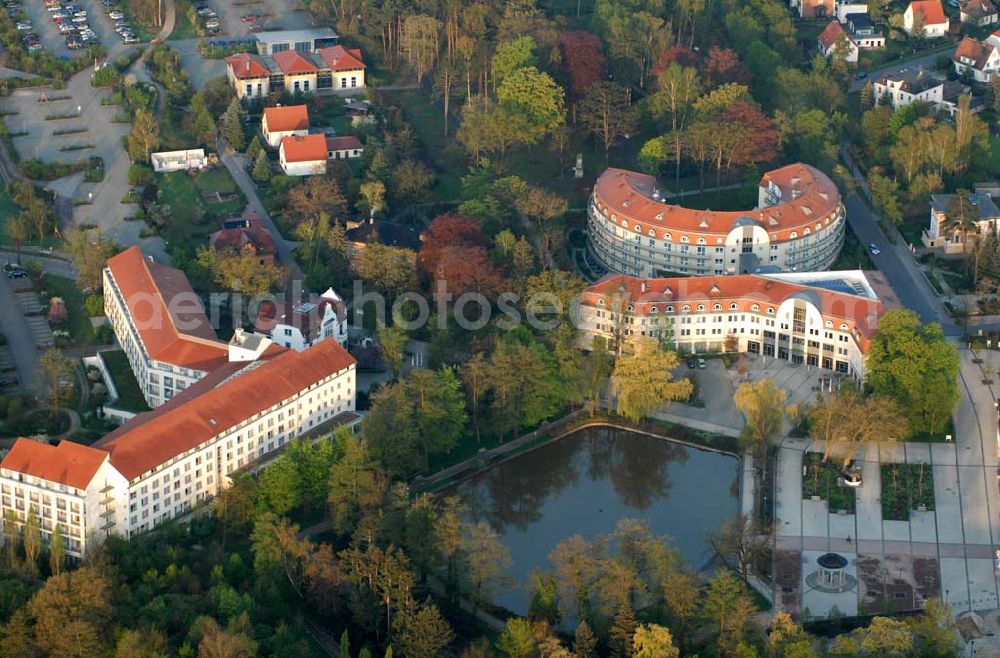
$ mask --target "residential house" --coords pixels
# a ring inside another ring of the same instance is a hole
[[[266,143],[272,148],[277,148],[284,137],[291,136],[303,136],[308,134],[310,125],[309,120],[308,109],[307,105],[295,105],[293,106],[285,106],[269,107],[264,109],[261,124],[261,131]]]
[[[258,55],[273,55],[277,53],[292,50],[307,53],[311,53],[336,44],[338,36],[331,28],[324,28],[259,32],[254,35]]]
[[[322,295],[312,300],[300,300],[296,302],[268,302],[261,305],[255,325],[255,331],[270,338],[275,344],[299,351],[307,349],[326,339],[331,339],[346,347],[348,328],[346,307],[342,299],[332,288],[328,288]]]
[[[995,4],[989,0],[966,0],[960,4],[960,19],[962,23],[980,27],[998,23],[998,10]]]
[[[940,38],[946,36],[950,26],[950,22],[945,13],[940,0],[913,0],[907,7],[903,16],[904,20],[903,28],[906,33],[912,36],[920,36],[924,38]],[[914,34],[916,27],[922,25],[921,34]]]
[[[868,7],[867,3],[837,3],[835,9],[835,13],[837,20],[844,24],[847,24],[847,16],[850,14],[863,14],[867,15],[868,11]]]
[[[978,216],[969,226],[963,227],[949,215],[949,208],[955,195],[951,194],[931,194],[931,202],[929,222],[922,235],[922,241],[925,247],[935,250],[945,255],[955,255],[965,253],[972,236],[983,236],[991,233],[997,234],[1000,223],[1000,212],[993,198],[986,189],[978,189],[969,194],[968,200],[977,208]]]
[[[279,162],[283,172],[290,176],[302,176],[326,173],[327,159],[327,150],[326,137],[321,134],[311,134],[303,136],[290,136],[282,138],[279,148]]]
[[[377,242],[382,244],[412,251],[415,258],[421,244],[420,233],[413,227],[397,223],[381,221],[377,222],[372,218],[364,222],[348,221],[346,235],[349,246],[349,255],[352,259],[362,251],[370,244]]]
[[[239,98],[256,98],[287,91],[294,93],[307,93],[337,91],[348,92],[365,88],[365,66],[360,49],[347,49],[337,45],[313,51],[294,49],[281,50],[268,55],[241,53],[226,57],[227,75]]]
[[[837,20],[832,20],[819,36],[818,41],[819,49],[823,56],[828,58],[838,57],[849,63],[857,63],[859,51],[858,46],[848,38],[847,34],[841,25]]]
[[[243,216],[223,221],[223,229],[210,234],[210,246],[218,252],[237,255],[251,255],[258,259],[259,264],[267,266],[274,264],[277,259],[277,250],[273,236],[259,215],[248,207],[244,212]]]
[[[326,136],[327,154],[327,158],[333,160],[355,158],[361,157],[364,149],[362,144],[358,138],[352,135],[344,136]]]
[[[291,440],[308,434],[327,433],[337,424],[355,425],[355,361],[335,340],[325,340],[302,352],[271,348],[269,339],[236,331],[232,349],[252,355],[249,359],[229,361],[177,396],[152,411],[140,414],[88,447],[64,440],[55,446],[19,438],[0,464],[0,518],[21,528],[32,511],[38,518],[44,543],[58,526],[65,538],[67,555],[78,560],[113,535],[129,539],[191,512],[227,488],[238,470],[256,470],[275,458]],[[4,528],[6,534],[17,529]]]
[[[207,160],[204,149],[189,149],[176,151],[150,153],[150,159],[153,170],[158,173],[199,170],[207,166]]]
[[[797,9],[799,17],[809,19],[818,18],[822,18],[835,15],[835,0],[791,0],[791,8]]]
[[[597,336],[611,345],[642,337],[669,341],[674,349],[700,353],[729,350],[770,357],[849,375],[861,381],[865,375],[865,355],[878,322],[885,309],[863,271],[838,271],[760,275],[753,274],[665,278],[642,278],[620,274],[610,275],[585,290],[580,296],[579,321],[581,348],[591,349]]]
[[[983,41],[967,36],[961,41],[952,56],[954,70],[959,75],[970,75],[975,82],[988,83],[993,75],[1000,69],[1000,30]]]
[[[888,104],[895,110],[915,102],[924,102],[942,106],[944,99],[944,81],[919,69],[915,71],[904,70],[900,74],[885,77],[874,82],[873,86],[875,100],[878,105]]]
[[[885,47],[885,37],[882,33],[874,24],[867,13],[851,13],[846,15],[845,23],[847,27],[848,38],[860,49],[875,49]]]

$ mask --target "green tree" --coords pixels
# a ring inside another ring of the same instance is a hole
[[[919,615],[906,619],[913,634],[918,654],[929,658],[944,658],[958,655],[962,645],[961,637],[957,631],[950,607],[939,599],[928,599],[924,611]]]
[[[753,446],[758,453],[771,441],[781,434],[785,416],[788,411],[786,407],[786,392],[769,379],[756,382],[743,382],[732,397],[737,409],[744,414],[746,421],[741,437],[748,446]]]
[[[581,620],[574,634],[573,652],[576,658],[596,658],[597,654],[597,639],[586,620]]]
[[[377,343],[383,362],[389,366],[394,379],[398,379],[402,371],[409,337],[405,329],[397,325],[383,325],[378,329]]]
[[[301,503],[301,490],[302,482],[297,468],[294,462],[286,456],[282,456],[261,473],[258,491],[258,503],[261,508],[282,516],[287,514]]]
[[[384,210],[385,206],[385,202],[386,188],[384,183],[380,181],[368,181],[361,184],[359,192],[369,211],[369,216],[373,217],[378,213]]]
[[[250,158],[256,162],[259,156],[260,152],[264,150],[264,148],[259,135],[255,132],[253,139],[250,142],[247,148],[246,153]]]
[[[42,543],[40,523],[38,516],[33,509],[29,509],[25,523],[22,529],[22,544],[25,555],[25,559],[29,572],[36,575],[38,571],[38,561],[42,548]]]
[[[75,230],[67,233],[67,248],[72,258],[74,266],[78,273],[77,282],[83,288],[101,289],[103,280],[103,269],[106,265],[108,259],[118,251],[117,245],[112,241],[101,238],[96,231]]]
[[[673,381],[672,373],[679,361],[676,353],[662,349],[653,339],[642,339],[634,342],[635,354],[618,357],[611,375],[611,389],[616,401],[616,412],[630,420],[636,421],[646,417],[668,401],[688,399],[693,391],[693,384],[687,379]]]
[[[471,583],[475,604],[491,601],[495,589],[505,582],[504,575],[506,567],[511,563],[508,549],[500,540],[498,534],[485,521],[466,526],[463,541],[467,558],[468,577]]]
[[[495,91],[497,85],[501,84],[508,75],[518,69],[533,66],[538,62],[534,54],[534,50],[536,46],[534,39],[530,36],[523,36],[516,39],[498,44],[496,51],[491,61],[492,77]]]
[[[628,136],[635,128],[636,118],[633,108],[629,106],[627,89],[617,83],[605,81],[597,81],[589,87],[579,107],[579,119],[586,130],[597,138],[604,147],[606,154],[612,146],[616,144],[620,138]]]
[[[497,639],[496,645],[498,650],[508,658],[534,658],[537,649],[530,622],[522,618],[515,617],[507,620],[506,626]]]
[[[860,446],[868,443],[902,441],[909,432],[908,422],[895,400],[884,395],[865,396],[862,391],[850,386],[844,386],[839,390],[823,397],[810,407],[808,414],[810,438],[824,443],[824,461],[835,455],[841,459],[842,466],[846,468]]]
[[[26,241],[30,239],[31,235],[31,225],[29,220],[24,213],[18,213],[6,219],[5,228],[6,235],[13,245],[18,264],[21,262],[21,248]]]
[[[454,637],[453,631],[436,606],[428,603],[404,609],[396,620],[396,632],[393,644],[404,658],[437,658],[442,655],[445,649]]]
[[[913,645],[913,635],[905,621],[893,619],[886,617],[875,617],[868,626],[857,630],[855,634],[864,653],[873,656],[894,656],[899,657],[912,655]]]
[[[72,396],[76,383],[75,365],[71,360],[63,355],[58,349],[51,348],[42,354],[39,360],[40,369],[39,374],[49,406],[56,410],[60,410]]]
[[[624,601],[619,604],[610,629],[608,642],[612,658],[631,658],[636,648],[634,641],[637,626],[632,605],[629,601]]]
[[[377,508],[384,498],[388,485],[388,477],[377,465],[371,457],[363,439],[350,435],[339,437],[342,456],[330,469],[328,506],[334,530],[340,535],[345,535],[355,528],[363,515],[369,510]]]
[[[205,102],[203,94],[199,93],[195,93],[192,97],[190,102],[191,124],[192,129],[199,143],[207,146],[214,147],[216,131],[216,127],[215,122]]]
[[[728,571],[724,571],[709,581],[702,608],[702,613],[706,620],[714,624],[718,630],[720,654],[731,652],[741,640],[753,610],[753,604],[746,593],[741,582]]]
[[[534,144],[565,121],[564,91],[549,75],[533,67],[525,67],[516,70],[507,75],[497,90],[497,99],[507,113],[507,119],[514,122],[522,132],[520,140],[527,144]]]
[[[642,624],[637,627],[633,636],[633,658],[679,658],[679,649],[674,646],[672,634],[668,628],[655,624]]]
[[[922,432],[939,433],[944,429],[958,399],[958,377],[959,357],[954,346],[947,342],[939,324],[922,325],[914,311],[891,309],[882,316],[870,345],[866,363],[868,371],[866,382],[877,394],[889,396],[897,401],[909,421],[911,434]]]
[[[887,220],[897,225],[901,223],[903,218],[903,212],[900,197],[899,185],[895,180],[881,174],[879,168],[874,168],[869,172],[868,182],[872,203],[877,211]]]
[[[148,110],[140,109],[136,111],[132,130],[127,139],[127,149],[130,157],[133,161],[147,161],[151,152],[160,145],[160,139],[158,133],[158,127],[155,117]]]
[[[53,575],[59,575],[62,571],[64,567],[66,554],[65,547],[65,540],[63,536],[62,528],[61,524],[56,523],[52,532],[49,544],[49,561],[50,573]]]
[[[220,120],[221,131],[225,139],[232,148],[237,151],[242,151],[246,145],[246,140],[243,122],[243,114],[241,105],[239,99],[234,98]]]
[[[111,585],[96,567],[84,566],[76,570],[64,572],[47,580],[42,588],[33,595],[26,607],[28,614],[34,625],[35,642],[45,655],[60,656],[67,658],[87,658],[104,654],[108,647],[107,631],[114,611],[111,601]]]
[[[272,167],[265,151],[261,148],[257,153],[254,167],[251,174],[254,180],[259,183],[268,182],[272,176]]]
[[[416,287],[416,267],[412,251],[378,243],[374,243],[366,246],[356,258],[353,264],[361,278],[392,299],[404,291]]]

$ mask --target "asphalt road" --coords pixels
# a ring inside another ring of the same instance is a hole
[[[0,326],[7,340],[7,344],[13,357],[21,382],[22,391],[38,394],[40,390],[38,373],[39,367],[39,356],[29,328],[17,304],[14,292],[6,275],[0,275],[0,307],[6,310],[0,314]]]
[[[888,280],[900,301],[904,306],[918,313],[923,323],[939,322],[947,335],[958,335],[962,331],[944,313],[937,301],[936,293],[919,273],[905,244],[891,245],[868,207],[856,193],[852,193],[845,201],[848,223],[861,243],[867,247],[872,243],[877,243],[880,253],[877,255],[869,254],[873,263]]]

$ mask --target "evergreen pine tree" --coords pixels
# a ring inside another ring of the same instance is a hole
[[[609,644],[612,658],[631,658],[634,649],[632,640],[636,627],[636,623],[632,606],[625,601],[619,607],[616,613],[613,624],[609,632]]]
[[[578,625],[574,635],[573,652],[575,658],[596,658],[597,654],[597,640],[588,623],[584,620]]]
[[[346,627],[340,638],[340,642],[339,653],[342,658],[351,658],[351,647],[349,635]]]
[[[240,102],[235,98],[221,118],[222,133],[232,148],[237,151],[242,151],[246,144],[240,109]]]
[[[65,542],[60,524],[56,524],[51,535],[49,546],[49,563],[51,575],[59,575],[63,570],[65,559]]]
[[[260,182],[268,182],[271,178],[272,172],[270,163],[268,160],[266,152],[261,150],[258,154],[252,174],[255,181]]]
[[[263,149],[263,146],[258,135],[256,133],[247,148],[246,153],[251,159],[256,160]]]

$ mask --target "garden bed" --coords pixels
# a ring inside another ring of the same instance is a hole
[[[932,468],[925,464],[881,464],[881,502],[883,519],[888,520],[908,521],[912,510],[922,509],[928,511],[934,511],[934,490]]]
[[[839,461],[833,460],[823,462],[821,453],[806,453],[803,461],[802,500],[814,498],[825,500],[831,513],[845,512],[849,514],[855,514],[856,500],[855,489],[844,484]]]
[[[101,356],[113,381],[119,397],[113,406],[124,411],[141,412],[149,410],[139,385],[132,372],[127,356],[120,350],[102,351]]]

